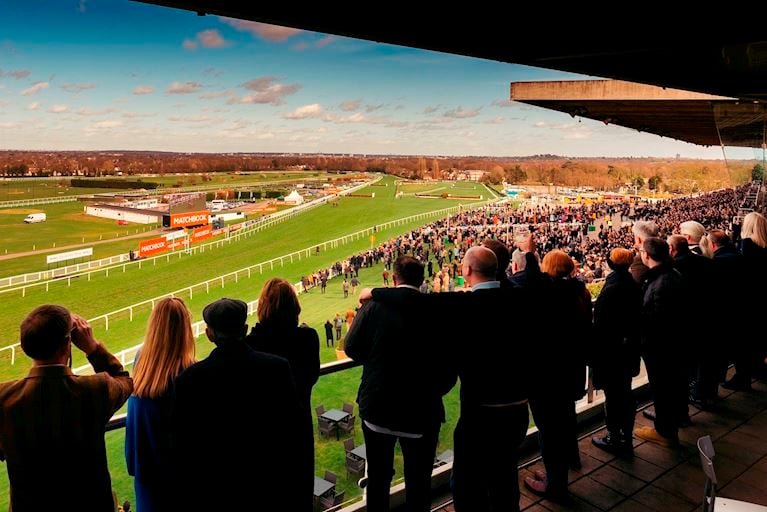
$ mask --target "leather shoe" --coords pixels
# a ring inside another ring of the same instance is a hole
[[[633,447],[631,442],[628,442],[610,433],[609,433],[602,437],[592,437],[592,444],[597,447],[609,453],[616,455],[626,455],[633,452]]]
[[[642,413],[645,418],[649,420],[654,421],[656,420],[656,415],[654,410],[647,409],[643,409]]]
[[[524,482],[525,486],[530,490],[537,494],[542,495],[542,496],[546,494],[547,486],[547,482],[544,480],[538,480],[534,478],[530,477],[525,477]]]
[[[667,447],[673,447],[679,444],[678,438],[672,438],[666,437],[657,432],[655,428],[651,427],[641,427],[634,430],[634,435],[641,439],[652,442]]]

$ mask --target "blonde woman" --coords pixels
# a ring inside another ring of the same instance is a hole
[[[195,341],[192,333],[190,313],[182,299],[167,298],[158,302],[151,314],[144,343],[135,361],[133,375],[135,393],[129,398],[126,425],[125,453],[128,473],[134,477],[134,486],[136,497],[136,509],[142,512],[173,510],[173,498],[168,466],[169,430],[169,414],[173,381],[181,372],[195,362]]]

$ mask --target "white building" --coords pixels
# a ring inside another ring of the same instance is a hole
[[[296,191],[298,190],[293,190],[289,195],[285,197],[284,202],[286,204],[299,205],[303,203],[305,199]]]
[[[163,212],[151,210],[146,210],[108,204],[85,205],[85,214],[103,218],[111,219],[133,223],[145,224],[162,223]]]

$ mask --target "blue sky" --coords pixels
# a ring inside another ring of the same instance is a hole
[[[584,119],[579,122],[568,115],[507,102],[510,81],[586,78],[566,73],[468,58],[211,16],[199,17],[195,13],[120,0],[0,0],[0,149],[116,149],[218,152],[323,152],[369,154],[488,155],[528,155],[546,153],[574,156],[675,156],[723,158],[720,148],[703,148]]]

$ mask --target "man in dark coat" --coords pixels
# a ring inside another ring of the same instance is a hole
[[[618,455],[629,454],[633,451],[632,441],[635,413],[635,401],[631,389],[632,378],[639,373],[640,366],[638,325],[642,299],[641,289],[628,271],[633,259],[633,252],[627,249],[617,248],[612,250],[607,260],[608,265],[612,271],[608,276],[594,306],[594,350],[589,362],[593,370],[593,383],[595,388],[605,390],[606,436],[592,438],[592,444],[604,450]]]
[[[701,329],[691,325],[687,332],[687,342],[684,348],[690,385],[689,399],[690,403],[701,409],[707,408],[718,397],[718,377],[722,348],[717,346],[711,329]],[[714,274],[714,262],[710,259],[694,252],[689,248],[688,239],[682,235],[673,235],[667,239],[674,266],[682,275],[687,295],[684,302],[687,313],[685,318],[694,318],[702,312],[710,308],[712,279]],[[690,220],[693,226],[699,223]],[[683,228],[690,223],[682,223]]]
[[[523,290],[503,287],[497,280],[496,252],[484,247],[472,247],[465,254],[462,265],[462,273],[471,289],[470,293],[439,294],[431,296],[431,300],[445,303],[444,312],[473,319],[485,318],[493,321],[463,322],[462,328],[454,329],[443,337],[454,352],[461,384],[461,412],[454,436],[453,494],[455,510],[475,512],[499,510],[519,510],[519,491],[517,481],[518,451],[526,435],[528,426],[528,391],[530,359],[529,303]],[[459,345],[473,339],[481,340],[481,350],[467,350],[458,355]],[[511,339],[507,324],[496,320],[507,317],[511,313],[518,318]],[[492,449],[488,449],[488,440],[492,440]]]
[[[334,347],[333,324],[328,319],[324,325],[326,337],[326,347]]]
[[[312,511],[312,499],[310,485],[295,485],[304,481],[305,469],[300,461],[307,460],[304,444],[299,442],[303,417],[289,363],[283,358],[252,350],[244,341],[247,330],[247,305],[240,300],[221,299],[208,305],[203,311],[207,337],[217,346],[208,357],[183,371],[175,381],[171,418],[171,451],[177,482],[178,510],[238,510],[248,503],[257,503],[257,509]],[[188,487],[203,478],[204,484],[195,486],[192,493]]]
[[[345,338],[345,351],[350,358],[363,364],[363,372],[357,398],[366,446],[368,469],[367,508],[369,512],[388,511],[395,445],[399,441],[403,453],[407,506],[408,511],[428,512],[430,508],[431,473],[441,424],[446,419],[442,397],[455,383],[456,373],[440,362],[440,356],[446,352],[439,339],[425,332],[423,298],[418,289],[424,278],[424,265],[410,256],[401,256],[394,262],[393,279],[395,288],[385,289],[388,300],[366,300]]]
[[[644,274],[642,283],[643,299],[641,320],[642,334],[642,353],[646,366],[655,408],[654,427],[643,427],[636,429],[634,433],[637,437],[666,446],[678,445],[678,430],[682,418],[687,416],[688,383],[684,365],[684,325],[680,320],[683,316],[685,295],[682,275],[673,267],[667,242],[653,236],[643,242],[640,252],[643,263],[650,269]]]

